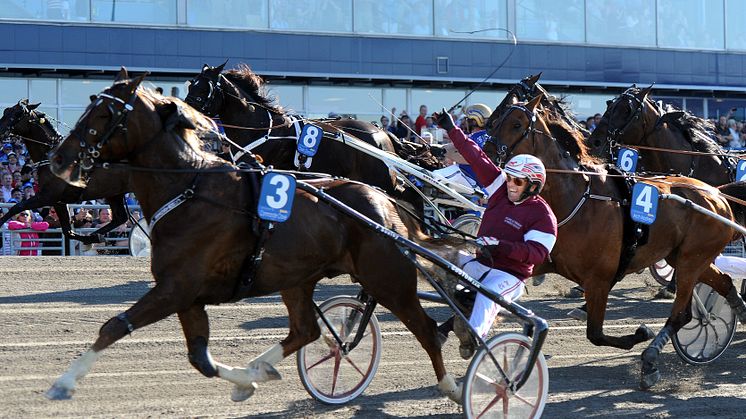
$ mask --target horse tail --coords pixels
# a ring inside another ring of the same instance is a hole
[[[735,221],[742,226],[746,226],[746,181],[739,181],[722,185],[717,187],[721,194],[724,195],[729,202],[734,215]]]

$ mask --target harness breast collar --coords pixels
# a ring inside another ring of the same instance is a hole
[[[269,110],[267,110],[269,125],[267,129],[267,133],[263,136],[242,148],[234,155],[231,156],[236,163],[241,157],[270,140],[289,139],[297,139],[303,127],[302,118],[296,115],[288,115],[288,117],[292,123],[295,132],[295,136],[271,136],[273,125],[273,119]]]

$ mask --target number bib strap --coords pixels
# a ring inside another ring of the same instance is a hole
[[[257,207],[257,213],[260,218],[264,220],[276,222],[284,222],[290,217],[295,193],[296,183],[295,178],[291,175],[283,173],[270,172],[264,175],[260,194]]]

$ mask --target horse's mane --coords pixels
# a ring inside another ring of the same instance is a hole
[[[229,70],[222,75],[233,83],[262,107],[266,108],[271,111],[281,114],[284,114],[284,109],[276,103],[275,97],[267,94],[265,87],[265,81],[258,75],[253,72],[248,65],[241,63],[237,68]]]
[[[550,129],[553,136],[564,150],[569,152],[572,158],[579,164],[588,166],[601,164],[601,161],[596,157],[591,155],[582,132],[579,131],[570,126],[564,119],[545,119],[545,122]],[[542,118],[546,117],[548,112],[546,108],[542,108],[538,110]]]
[[[715,139],[715,127],[712,122],[696,116],[688,112],[674,107],[669,107],[675,110],[668,112],[662,116],[662,120],[680,131],[692,145],[696,151],[719,154],[725,154],[725,152]],[[673,114],[675,117],[665,118],[668,114]]]

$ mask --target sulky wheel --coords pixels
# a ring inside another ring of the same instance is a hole
[[[481,222],[481,217],[473,214],[465,214],[456,218],[452,223],[452,227],[464,233],[468,234],[472,236],[476,236]]]
[[[150,229],[145,218],[141,218],[132,228],[130,232],[128,244],[129,244],[130,255],[135,256],[150,256],[151,248],[151,244],[149,236]]]
[[[736,315],[725,299],[706,284],[700,283],[695,288],[691,304],[692,320],[684,326],[674,335],[672,340],[675,349],[679,356],[686,362],[693,365],[704,364],[714,361],[725,351],[731,342],[736,332]]]
[[[516,393],[511,392],[492,360],[488,355],[485,348],[480,348],[471,362],[464,380],[463,397],[463,405],[466,418],[537,418],[541,416],[548,397],[548,370],[544,356],[540,353],[528,380]],[[517,381],[525,369],[531,343],[527,336],[516,333],[503,333],[492,338],[486,343],[490,350],[507,377],[512,381]]]
[[[660,260],[653,265],[649,268],[651,274],[657,282],[664,286],[668,285],[675,273],[675,269],[671,266],[664,260]]]
[[[365,327],[365,332],[359,344],[347,353],[338,344],[332,333],[321,319],[318,320],[321,331],[320,338],[300,349],[297,354],[297,366],[302,383],[310,395],[321,402],[334,405],[343,404],[362,394],[373,379],[380,361],[381,349],[381,331],[376,317],[374,313]],[[332,298],[322,303],[320,308],[324,316],[343,342],[352,342],[358,330],[366,305],[356,298],[340,296]]]

